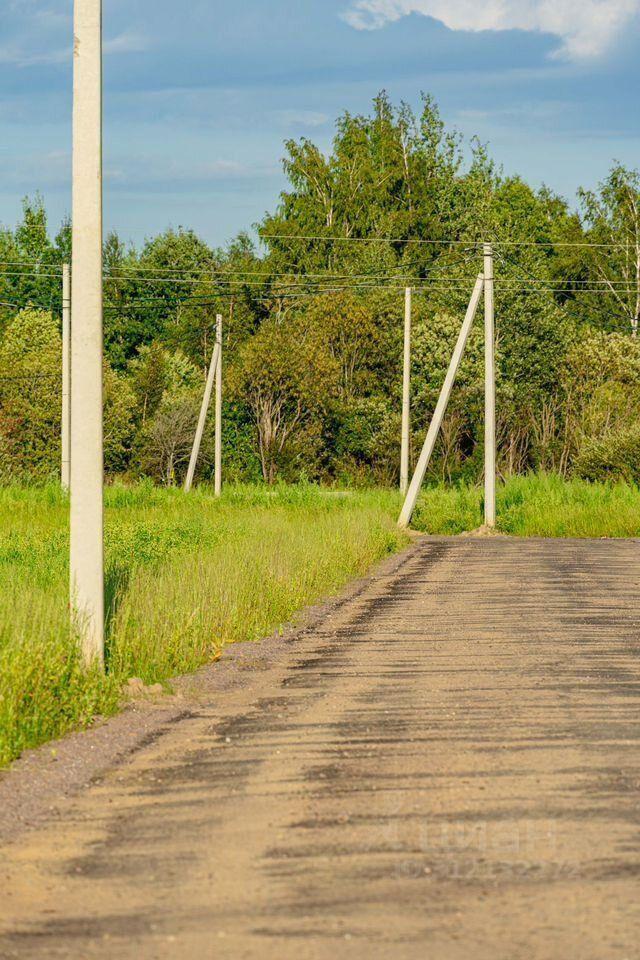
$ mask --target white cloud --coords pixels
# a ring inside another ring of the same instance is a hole
[[[325,125],[330,118],[325,114],[317,111],[305,110],[288,109],[275,112],[275,117],[278,122],[286,127],[301,127],[316,128]]]
[[[119,188],[149,190],[164,187],[182,192],[195,184],[202,185],[209,185],[213,188],[222,185],[280,176],[281,172],[280,168],[270,168],[258,163],[244,162],[233,159],[223,158],[201,161],[190,156],[178,159],[169,155],[161,155],[157,152],[152,154],[122,154],[117,157],[111,157],[104,170],[106,180]]]
[[[20,67],[45,66],[72,63],[72,46],[51,46],[46,50],[35,51],[27,49],[28,43],[19,44],[13,43],[0,48],[0,65],[8,64]],[[103,55],[135,53],[142,52],[148,48],[146,38],[128,31],[103,41]]]
[[[373,30],[413,13],[425,15],[440,21],[450,29],[476,32],[488,30],[495,31],[515,29],[548,33],[557,36],[563,42],[557,54],[572,59],[595,57],[605,52],[620,33],[640,11],[640,0],[487,0],[483,4],[477,0],[353,0],[342,17],[353,27],[360,30]]]
[[[145,38],[133,32],[125,32],[113,38],[103,41],[103,51],[105,55],[116,53],[132,53],[143,52],[148,48],[148,44]]]
[[[46,52],[30,53],[19,47],[9,45],[0,49],[0,64],[4,65],[7,64],[19,67],[26,67],[44,65],[55,65],[67,61],[71,62],[72,52],[72,47],[52,49]]]

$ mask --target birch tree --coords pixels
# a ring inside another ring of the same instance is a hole
[[[605,311],[619,318],[631,331],[633,337],[637,336],[640,313],[640,174],[617,163],[596,191],[581,190],[579,194],[587,228],[587,241],[593,245],[587,250],[588,278],[584,285],[597,290],[593,295],[605,301]]]

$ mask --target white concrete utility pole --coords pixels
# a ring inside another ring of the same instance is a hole
[[[484,277],[481,273],[477,279],[444,382],[434,413],[398,522],[399,527],[407,527],[411,520],[429,462],[431,458],[457,373],[479,304],[484,284]]]
[[[73,150],[72,255],[73,294],[71,340],[71,448],[70,587],[74,623],[80,634],[85,663],[103,662],[104,640],[103,500],[102,317],[102,0],[74,0]]]
[[[64,490],[68,490],[70,486],[70,388],[71,360],[70,354],[71,348],[70,338],[71,334],[71,281],[69,264],[64,264],[62,276],[62,398],[61,421],[61,484]]]
[[[485,469],[485,526],[494,527],[496,521],[495,498],[496,456],[495,371],[494,340],[495,336],[494,323],[494,267],[492,244],[484,244],[485,306]]]
[[[184,487],[185,492],[189,492],[192,488],[194,478],[208,411],[220,358],[220,343],[217,337],[211,360],[202,403]]]
[[[407,492],[409,479],[410,429],[410,393],[411,371],[411,337],[412,315],[412,288],[405,288],[404,346],[403,361],[402,417],[401,450],[400,479],[400,492],[405,497]]]
[[[214,480],[214,492],[216,497],[221,496],[222,484],[222,363],[223,359],[222,340],[222,315],[218,314],[216,320],[216,343],[218,347],[218,361],[216,370],[215,393],[215,457]]]

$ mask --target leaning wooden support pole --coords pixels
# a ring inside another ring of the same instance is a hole
[[[406,496],[409,480],[410,428],[410,387],[411,365],[411,336],[412,314],[412,288],[405,288],[404,346],[403,353],[402,418],[401,439],[400,488],[401,495]]]
[[[205,427],[208,410],[209,408],[219,361],[220,351],[220,343],[216,342],[211,360],[199,417],[184,488],[187,493],[192,489],[194,477]]]
[[[398,520],[398,525],[403,528],[408,526],[413,515],[424,477],[432,455],[459,367],[479,304],[484,284],[484,277],[481,273],[477,279],[443,385],[425,441]]]
[[[222,339],[222,315],[217,315],[216,336],[216,344],[218,348],[218,359],[215,380],[215,447],[214,492],[216,497],[221,496],[222,484],[222,364],[223,360]]]
[[[104,652],[103,478],[103,415],[102,236],[102,0],[74,0],[72,267],[73,289],[71,339],[72,347],[70,477],[71,498],[70,521],[70,597],[74,627],[79,633],[85,663],[103,662]]]
[[[61,485],[64,490],[68,490],[70,486],[70,398],[71,352],[71,281],[69,264],[64,264],[62,278],[62,394],[61,417]]]
[[[485,522],[486,527],[494,527],[496,520],[495,497],[496,462],[496,422],[495,399],[494,312],[494,271],[493,252],[490,244],[484,245],[485,306],[485,465],[484,469],[485,479],[485,496],[484,500]]]

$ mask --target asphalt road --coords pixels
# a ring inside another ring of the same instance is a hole
[[[246,681],[201,698],[166,722],[56,812],[0,851],[0,957],[146,960],[400,958],[443,960],[629,960],[640,957],[640,626],[640,544],[636,541],[560,541],[457,538],[422,541],[325,614],[315,626],[281,644],[276,657],[257,644],[236,652],[236,666]]]

